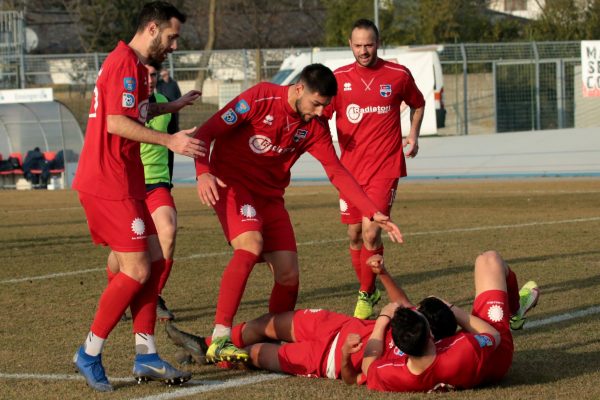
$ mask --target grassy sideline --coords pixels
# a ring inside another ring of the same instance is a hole
[[[539,306],[531,313],[531,322],[600,306],[600,179],[557,179],[486,181],[401,182],[392,215],[405,235],[405,245],[395,245],[385,241],[387,266],[414,301],[432,293],[469,307],[473,298],[472,265],[477,254],[488,249],[499,250],[519,276],[521,284],[534,278],[543,290]],[[1,399],[73,399],[90,398],[117,399],[176,393],[181,388],[167,388],[155,383],[139,386],[131,379],[115,380],[116,392],[99,396],[87,388],[82,380],[76,380],[70,360],[77,346],[84,339],[105,281],[106,249],[92,245],[75,191],[0,191],[0,260],[0,395]],[[596,314],[516,332],[514,366],[500,386],[440,395],[450,399],[477,399],[600,398],[600,319]],[[338,222],[337,195],[331,186],[290,187],[285,198],[297,236],[301,273],[299,308],[326,308],[351,314],[355,303],[357,286],[349,260],[344,226]],[[164,295],[181,328],[203,334],[210,332],[221,273],[231,253],[212,210],[200,205],[193,187],[178,187],[173,191],[180,216],[175,265]],[[256,399],[324,398],[329,399],[391,398],[389,394],[381,394],[323,379],[286,378],[192,395],[184,398],[220,399],[225,398]],[[104,357],[109,377],[130,378],[134,348],[130,321],[120,322],[108,341]],[[238,322],[265,313],[273,277],[265,264],[257,265],[250,279],[237,317]],[[195,381],[227,381],[260,375],[255,372],[221,370],[211,366],[190,366]],[[160,353],[171,362],[176,348],[169,343],[162,326],[156,327]],[[63,378],[30,379],[25,374],[54,374]],[[432,396],[396,393],[392,398],[417,399]]]

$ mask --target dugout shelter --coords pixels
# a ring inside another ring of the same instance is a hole
[[[83,136],[80,126],[71,111],[62,103],[54,100],[53,101],[14,103],[0,104],[0,159],[3,163],[0,183],[1,187],[13,187],[23,173],[22,168],[27,152],[37,147],[41,150],[48,161],[52,161],[56,156],[62,156],[64,162],[61,168],[54,168],[52,175],[60,178],[60,187],[68,187],[74,172],[83,144]],[[10,166],[6,161],[11,160]],[[16,164],[18,159],[20,165]]]

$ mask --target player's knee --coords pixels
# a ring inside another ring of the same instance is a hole
[[[138,282],[142,285],[146,283],[150,276],[150,270],[149,265],[141,264],[137,264],[129,267],[125,273]]]
[[[240,249],[245,250],[257,255],[261,254],[263,250],[263,239],[262,235],[258,232],[247,232],[237,237],[231,242],[235,249]]]
[[[283,285],[290,286],[298,284],[299,280],[299,270],[297,266],[290,266],[290,267],[279,269],[276,273],[275,279],[278,283]]]
[[[482,267],[489,268],[490,266],[497,265],[502,265],[501,259],[502,260],[498,252],[493,250],[489,250],[482,253],[477,257],[475,264],[475,268]]]
[[[381,246],[382,242],[381,241],[381,235],[379,229],[369,229],[367,230],[363,230],[362,239],[366,247],[370,249],[375,249]]]
[[[362,243],[362,236],[361,231],[362,230],[353,228],[351,224],[348,228],[347,233],[350,243],[356,247],[360,246]]]

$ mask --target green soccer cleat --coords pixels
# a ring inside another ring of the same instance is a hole
[[[513,330],[518,330],[522,329],[525,323],[526,319],[525,315],[533,308],[537,305],[540,295],[540,291],[537,283],[533,281],[529,281],[523,286],[519,292],[520,300],[520,307],[517,313],[511,317],[510,322],[510,328]]]
[[[248,362],[249,356],[246,351],[237,347],[233,344],[228,336],[224,336],[222,337],[214,338],[206,353],[206,360],[211,363],[217,363],[223,361],[242,363]]]
[[[373,307],[380,301],[381,297],[381,292],[377,289],[376,289],[370,296],[368,292],[363,291],[359,291],[358,298],[355,309],[354,313],[354,317],[361,319],[367,319],[371,317],[373,313]]]

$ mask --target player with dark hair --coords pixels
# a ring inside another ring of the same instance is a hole
[[[276,313],[295,309],[299,285],[299,272],[296,242],[291,222],[284,204],[283,194],[290,181],[290,169],[303,153],[308,152],[321,162],[332,184],[356,204],[362,214],[387,231],[393,241],[402,241],[400,231],[367,197],[337,158],[326,121],[319,118],[337,90],[337,84],[332,72],[324,65],[314,64],[304,68],[297,84],[290,86],[281,86],[269,83],[261,83],[240,94],[199,128],[196,137],[209,144],[215,141],[210,156],[196,158],[198,194],[203,204],[212,205],[217,214],[226,238],[235,251],[222,276],[217,304],[212,342],[206,356],[211,361],[233,360],[244,361],[248,356],[246,352],[233,346],[230,341],[231,327],[251,271],[257,262],[266,261],[273,272],[275,281],[268,304],[269,312]]]
[[[506,373],[512,362],[513,347],[509,324],[510,314],[519,315],[521,319],[538,302],[539,290],[535,282],[530,281],[518,292],[516,277],[496,252],[488,251],[479,256],[475,263],[476,296],[473,314],[469,315],[459,307],[431,297],[425,299],[415,308],[385,269],[381,255],[374,255],[368,261],[374,273],[378,274],[392,302],[384,307],[376,320],[364,320],[320,309],[307,309],[273,315],[267,314],[254,320],[237,325],[232,330],[232,342],[239,347],[247,346],[252,364],[258,368],[304,376],[341,379],[350,384],[366,384],[371,389],[389,391],[429,391],[442,387],[471,388],[480,384],[498,382]],[[202,362],[206,349],[203,338],[187,334],[169,324],[166,331],[175,344],[183,347],[197,362]],[[433,331],[447,336],[433,337]],[[457,322],[462,329],[456,333]],[[436,315],[432,321],[426,317]]]
[[[380,211],[389,216],[395,196],[399,178],[407,176],[403,146],[407,146],[406,156],[415,157],[418,151],[418,138],[423,117],[425,101],[410,72],[405,66],[378,58],[379,32],[374,23],[366,19],[358,19],[353,26],[348,40],[356,62],[333,71],[338,83],[338,90],[325,114],[332,119],[335,111],[336,127],[341,154],[340,160]],[[365,261],[374,254],[384,254],[380,227],[362,216],[353,202],[341,193],[339,201],[342,223],[347,225],[350,247],[351,262],[360,285],[354,316],[365,320],[373,314],[373,307],[382,296],[375,286],[375,276]],[[404,145],[402,135],[400,117],[403,102],[411,108],[411,126]]]
[[[158,356],[154,339],[154,333],[159,280],[165,265],[153,222],[145,202],[144,170],[140,157],[140,142],[163,145],[178,153],[192,157],[204,155],[206,150],[200,141],[189,136],[195,129],[184,130],[172,135],[145,127],[144,123],[153,116],[176,111],[193,102],[201,93],[193,91],[173,102],[149,104],[148,71],[143,64],[160,63],[176,48],[181,24],[186,18],[176,8],[166,2],[154,2],[145,5],[140,13],[137,32],[129,43],[120,42],[105,60],[99,73],[92,100],[84,144],[73,186],[79,193],[79,199],[85,211],[89,229],[94,243],[109,246],[112,251],[109,256],[107,270],[109,282],[100,298],[94,319],[84,344],[76,351],[73,362],[89,386],[98,391],[113,391],[102,365],[101,354],[106,339],[128,306],[132,312],[136,354],[133,372],[139,381],[158,380],[168,383],[183,383],[192,375],[174,368]]]

